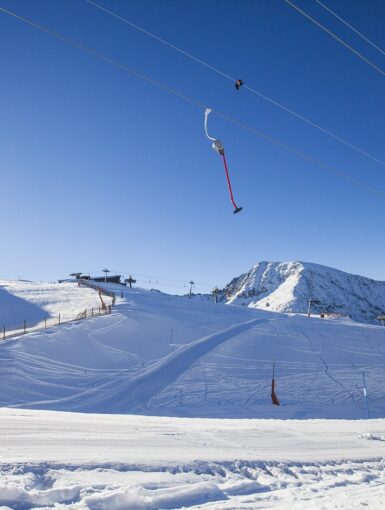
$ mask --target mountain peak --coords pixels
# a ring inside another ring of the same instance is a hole
[[[362,276],[350,274],[337,269],[309,262],[295,261],[278,262],[262,261],[257,263],[247,272],[233,279],[224,289],[222,298],[226,303],[259,308],[267,308],[273,311],[286,312],[307,313],[308,303],[311,299],[313,313],[337,313],[348,316],[360,322],[374,322],[376,317],[385,312],[385,282],[376,281]]]

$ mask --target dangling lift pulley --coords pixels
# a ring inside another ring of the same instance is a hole
[[[226,177],[229,192],[231,201],[234,208],[233,214],[235,214],[239,212],[244,208],[238,207],[234,200],[231,183],[228,170],[225,154],[223,143],[218,139],[211,137],[208,133],[207,127],[208,117],[211,111],[208,107],[205,111],[205,121],[204,125],[205,127],[205,132],[208,139],[212,141],[212,148],[221,156],[223,160]]]
[[[243,80],[239,79],[235,82],[235,87],[237,90],[241,90],[240,89],[243,85],[244,84]]]

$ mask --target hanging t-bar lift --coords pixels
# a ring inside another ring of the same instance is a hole
[[[229,192],[231,201],[234,208],[233,214],[240,212],[243,208],[236,205],[234,198],[233,193],[227,165],[224,148],[223,143],[218,139],[211,137],[208,133],[207,127],[208,117],[211,111],[208,107],[205,111],[205,121],[204,125],[207,138],[212,141],[212,148],[221,156],[223,160],[226,177]]]

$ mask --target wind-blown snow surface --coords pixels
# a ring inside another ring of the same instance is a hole
[[[259,262],[250,271],[232,280],[220,294],[220,298],[227,303],[266,309],[283,312],[307,313],[309,299],[313,300],[312,309],[313,313],[326,312],[337,313],[349,316],[357,321],[373,323],[378,315],[385,313],[385,282],[374,280],[317,264],[301,262]]]
[[[362,508],[381,509],[385,503],[384,436],[385,420],[340,421],[332,420],[228,420],[84,414],[2,409],[0,413],[0,503],[14,510],[36,509],[107,510],[150,510],[183,508],[221,510],[269,508],[296,509]]]
[[[113,314],[30,334],[1,344],[0,401],[1,406],[106,413],[140,413],[182,416],[255,417],[291,417],[366,418],[367,411],[363,393],[363,371],[366,377],[370,417],[385,417],[385,331],[383,327],[359,324],[347,319],[317,319],[212,303],[202,303],[182,297],[171,296],[138,289],[127,289],[123,300],[115,307]],[[273,358],[276,362],[277,394],[283,406],[271,406],[270,394]]]

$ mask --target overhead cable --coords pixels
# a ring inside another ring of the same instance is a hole
[[[315,0],[318,4],[339,20],[348,27],[355,33],[380,52],[385,56],[385,52],[360,32],[347,22],[339,16],[333,11],[319,0]]]
[[[160,88],[201,109],[205,110],[206,106],[202,103],[157,80],[151,78],[130,68],[127,66],[75,41],[31,20],[17,14],[0,6],[0,11],[13,17],[68,44],[81,50],[88,54],[93,56],[130,74]],[[346,173],[322,162],[294,148],[289,145],[274,138],[245,124],[240,121],[211,108],[212,113],[225,120],[247,131],[252,134],[286,150],[317,166],[334,174],[358,186],[368,192],[370,192],[384,199],[385,193],[366,185],[366,184]]]
[[[385,167],[385,162],[379,159],[352,143],[339,136],[302,115],[263,93],[253,88],[245,83],[243,83],[243,88],[256,95],[262,99],[290,114],[322,132],[375,162]],[[133,28],[141,32],[163,44],[189,58],[210,70],[231,81],[236,83],[236,78],[200,59],[162,38],[114,12],[104,7],[92,0],[84,0],[89,4],[123,22]]]
[[[385,77],[385,72],[364,56],[347,43],[309,15],[289,0],[283,0],[294,9],[320,28],[327,33],[341,44],[348,49],[378,72]]]

